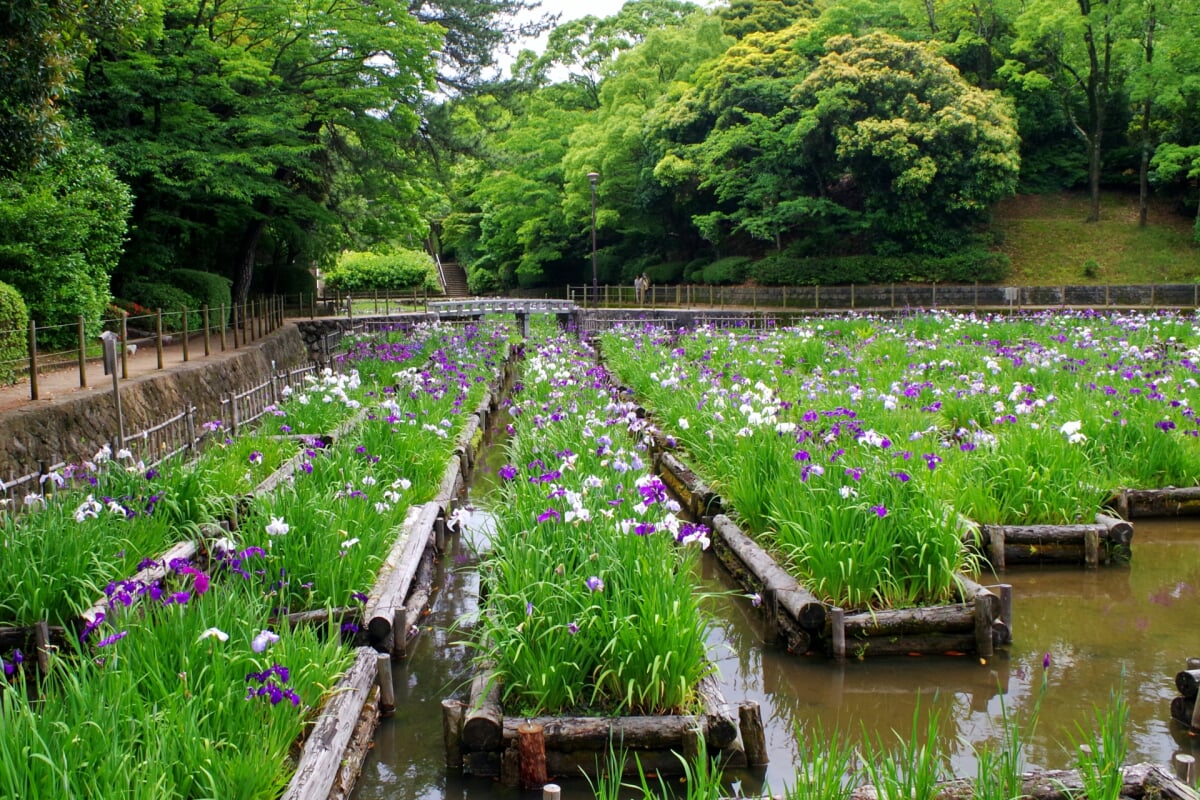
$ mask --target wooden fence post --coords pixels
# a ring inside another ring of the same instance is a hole
[[[202,308],[203,337],[204,353],[206,357],[211,355],[210,322],[209,307],[205,303]]]
[[[85,324],[83,315],[79,315],[77,319],[77,324],[79,351],[79,357],[78,361],[80,381],[80,388],[87,388],[86,361],[86,351]]]
[[[188,339],[189,335],[188,312],[186,304],[182,309],[182,360],[185,362],[189,361],[189,349]]]
[[[162,370],[164,365],[163,360],[163,338],[162,309],[156,309],[155,324],[157,363],[157,369]]]
[[[128,380],[128,338],[127,315],[123,314],[121,320],[120,338],[118,344],[120,349],[121,367],[121,380]]]
[[[30,385],[31,399],[35,400],[39,399],[37,368],[36,333],[36,321],[30,318],[28,330],[28,350]]]

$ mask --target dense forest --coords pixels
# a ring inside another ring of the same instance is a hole
[[[679,0],[630,0],[617,15],[556,23],[526,0],[0,0],[0,281],[15,287],[15,298],[0,290],[0,310],[22,302],[41,324],[98,320],[114,297],[165,307],[182,300],[311,289],[312,267],[329,269],[347,254],[436,251],[465,263],[475,292],[590,279],[593,212],[600,279],[627,282],[644,271],[655,281],[795,283],[1000,279],[1007,268],[986,224],[995,201],[1013,194],[1084,188],[1098,219],[1102,187],[1170,197],[1184,214],[1197,214],[1200,157],[1200,10],[1189,0],[728,0],[706,8]],[[528,37],[549,30],[545,52],[510,52]]]

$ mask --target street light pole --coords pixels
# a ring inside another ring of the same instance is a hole
[[[596,212],[596,190],[599,174],[595,172],[590,172],[587,176],[589,180],[591,188],[592,222],[592,261],[593,283],[593,308],[598,308],[598,288],[597,255]]]

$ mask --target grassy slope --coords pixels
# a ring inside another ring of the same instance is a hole
[[[1014,271],[1006,282],[1023,285],[1188,283],[1200,278],[1200,248],[1191,242],[1193,219],[1176,213],[1171,206],[1160,202],[1152,206],[1147,228],[1137,227],[1137,194],[1107,193],[1102,197],[1101,220],[1097,223],[1085,223],[1089,207],[1086,193],[1071,193],[1017,196],[1001,202],[994,210],[994,226],[1003,237],[1001,249],[1011,257]],[[1101,266],[1092,280],[1084,276],[1084,263],[1092,258]]]

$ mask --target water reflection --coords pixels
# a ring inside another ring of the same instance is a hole
[[[858,743],[865,736],[888,741],[911,730],[914,713],[936,710],[944,721],[940,744],[955,775],[974,776],[973,748],[998,741],[1003,710],[1018,721],[1028,719],[1040,697],[1040,720],[1025,754],[1030,767],[1061,768],[1072,766],[1072,743],[1094,727],[1096,708],[1107,707],[1111,693],[1122,687],[1130,707],[1130,761],[1166,762],[1179,750],[1200,757],[1200,740],[1169,720],[1169,702],[1176,693],[1173,678],[1188,656],[1200,655],[1195,627],[1200,598],[1200,522],[1138,521],[1132,564],[1090,571],[1071,567],[1016,568],[1002,577],[1014,587],[1014,645],[985,664],[972,657],[913,657],[833,664],[822,658],[793,657],[775,646],[773,634],[713,560],[706,559],[700,576],[714,621],[710,644],[729,701],[756,700],[762,709],[772,764],[764,770],[734,774],[745,794],[789,784],[798,754],[796,731],[836,731]],[[460,569],[444,574],[438,605],[409,660],[396,668],[397,714],[382,725],[355,797],[362,799],[537,797],[499,788],[493,781],[446,774],[442,746],[440,700],[460,692],[469,680],[469,651],[450,630],[456,618],[474,609],[478,586],[465,546],[457,542],[446,564]],[[582,781],[567,784],[567,796],[590,797]],[[1050,667],[1043,671],[1044,654],[1050,653]]]

